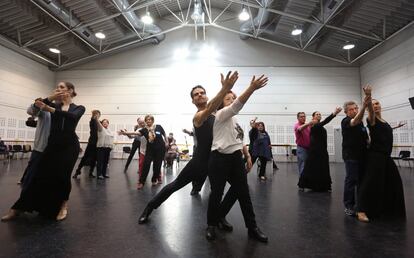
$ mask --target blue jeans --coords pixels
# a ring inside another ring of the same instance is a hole
[[[307,155],[308,150],[305,148],[298,146],[297,147],[297,153],[296,151],[298,164],[299,176],[303,175],[302,174],[304,169],[306,158],[307,160],[308,153]]]
[[[344,190],[343,201],[345,208],[352,209],[356,208],[355,207],[356,193],[357,187],[363,172],[363,162],[358,160],[345,160],[345,165],[346,173],[344,186]]]

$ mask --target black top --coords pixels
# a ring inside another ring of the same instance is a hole
[[[198,127],[194,126],[194,134],[196,138],[197,143],[197,147],[195,150],[194,155],[193,153],[194,158],[198,158],[202,160],[207,161],[208,160],[211,149],[213,137],[213,127],[215,119],[215,116],[211,114],[203,123],[200,127]]]
[[[143,128],[138,131],[146,138],[147,142],[147,151],[150,150],[164,150],[165,152],[165,142],[163,138],[163,135],[166,139],[166,135],[164,130],[162,126],[160,125],[156,125],[155,128],[155,138],[153,142],[150,142],[149,139],[149,132],[147,128]]]
[[[76,105],[73,103],[70,104],[68,111],[62,111],[62,104],[57,104],[50,102],[47,98],[42,101],[46,104],[54,108],[55,108],[55,112],[51,114],[51,125],[50,134],[49,138],[52,138],[57,135],[70,136],[68,137],[75,136],[77,137],[75,131],[78,123],[85,111],[85,107],[81,105]]]
[[[342,120],[341,125],[343,139],[342,144],[342,156],[344,160],[359,160],[363,158],[367,150],[368,136],[366,128],[362,122],[354,126],[350,125],[352,118],[347,116]]]
[[[331,115],[327,117],[322,121],[312,126],[311,131],[310,138],[310,150],[327,152],[327,133],[325,128],[323,126],[327,124],[336,116],[332,114]]]
[[[91,118],[91,119],[89,123],[90,131],[90,135],[88,140],[88,144],[96,145],[97,144],[98,136],[98,128],[97,123],[95,119]]]
[[[390,125],[386,122],[383,122],[376,118],[375,119],[375,125],[371,126],[368,121],[368,126],[370,133],[371,141],[369,149],[370,151],[379,152],[383,153],[387,155],[391,155],[392,151],[393,137],[393,130]]]

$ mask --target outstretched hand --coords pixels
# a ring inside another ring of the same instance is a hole
[[[267,85],[268,79],[268,77],[265,77],[264,73],[263,75],[262,75],[256,79],[256,78],[254,75],[251,81],[250,86],[251,88],[252,86],[253,90],[257,90]]]
[[[336,115],[342,111],[342,108],[340,107],[336,107],[335,112],[334,110],[334,115]]]
[[[365,85],[367,86],[363,87],[363,90],[366,96],[371,96],[372,90],[372,86],[370,85]]]
[[[228,88],[226,89],[231,90],[235,83],[238,79],[238,71],[236,71],[232,73],[232,71],[229,71],[226,76],[225,79],[223,74],[219,74],[221,75],[221,83],[223,88]]]
[[[407,123],[402,122],[400,121],[398,125],[397,124],[396,128],[399,128],[407,124]]]
[[[250,125],[253,127],[257,126],[256,125],[256,123],[257,117],[254,118],[254,119],[250,121]]]

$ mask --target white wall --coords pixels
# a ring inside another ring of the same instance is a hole
[[[55,82],[54,73],[45,66],[38,63],[30,59],[12,51],[0,45],[0,138],[7,140],[32,140],[34,137],[34,130],[26,127],[24,123],[27,117],[26,108],[32,103],[35,98],[48,96],[53,88]]]
[[[349,99],[360,101],[359,72],[358,67],[349,67],[331,61],[264,42],[254,40],[244,41],[240,40],[237,35],[210,28],[207,34],[207,42],[193,40],[193,31],[188,29],[167,34],[167,38],[160,45],[143,47],[86,64],[69,71],[57,72],[57,81],[66,80],[74,83],[79,94],[75,101],[86,106],[88,112],[94,109],[100,109],[105,117],[110,119],[114,131],[123,128],[131,129],[138,115],[155,114],[156,123],[162,124],[167,132],[174,132],[179,143],[184,143],[184,135],[180,132],[182,128],[191,128],[191,118],[195,111],[188,92],[195,85],[200,84],[206,87],[208,96],[212,97],[219,90],[220,80],[219,74],[231,70],[239,70],[240,76],[234,90],[238,95],[250,81],[252,75],[265,73],[270,78],[268,86],[256,93],[242,111],[239,117],[242,125],[247,129],[248,121],[256,116],[267,124],[267,129],[271,135],[273,143],[294,143],[292,127],[298,111],[304,111],[310,114],[317,109],[327,115],[338,105]],[[174,50],[185,45],[189,46],[190,54],[186,60],[176,60],[173,55]],[[200,57],[198,53],[204,44],[215,47],[217,53],[208,57]],[[88,136],[87,122],[89,117],[85,116],[79,129],[82,139],[86,140]],[[333,131],[332,127],[339,124],[341,118],[337,118],[328,128],[331,154],[333,150]],[[285,148],[278,148],[276,153],[285,154]],[[118,140],[127,140],[119,136]]]
[[[376,57],[372,57],[364,61],[361,67],[361,81],[363,85],[368,83],[373,85],[373,97],[377,98],[381,103],[384,117],[390,124],[395,125],[400,121],[407,122],[408,125],[394,131],[394,145],[414,145],[414,113],[409,104],[408,97],[414,97],[414,25],[411,28],[405,31],[390,42],[385,46],[383,51],[378,53]],[[395,148],[394,155],[400,150],[406,148]],[[414,148],[407,148],[413,152]]]

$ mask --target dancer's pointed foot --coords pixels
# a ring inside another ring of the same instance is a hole
[[[2,223],[3,222],[6,222],[14,219],[19,216],[21,212],[17,210],[13,209],[10,209],[8,213],[1,218]]]
[[[66,219],[68,213],[68,209],[66,201],[62,206],[56,218],[57,221],[61,221],[65,219]]]
[[[153,210],[153,209],[147,206],[144,210],[140,217],[139,216],[138,223],[140,224],[144,224],[148,222],[149,217]]]

